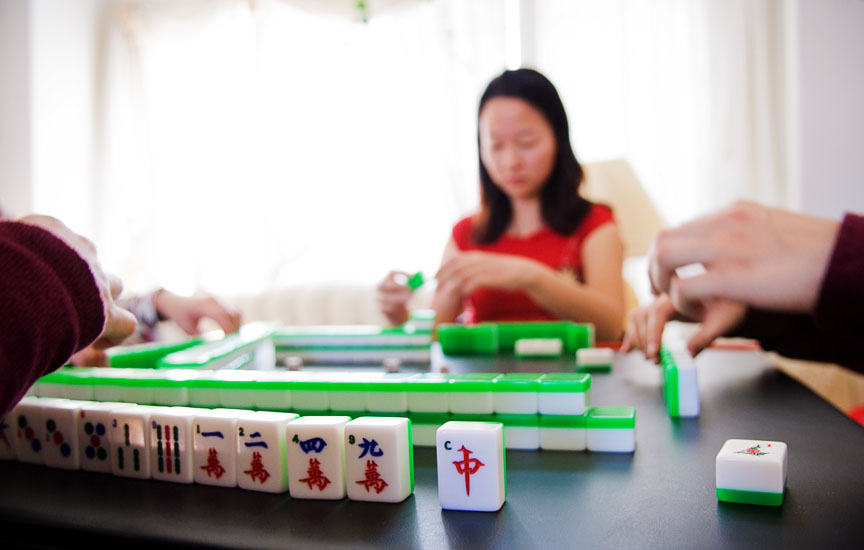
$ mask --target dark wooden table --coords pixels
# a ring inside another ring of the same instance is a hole
[[[613,373],[594,376],[592,401],[596,405],[632,405],[637,407],[637,450],[631,455],[536,451],[507,451],[508,500],[498,513],[443,512],[438,505],[434,448],[415,448],[416,493],[400,504],[292,500],[287,496],[201,486],[142,481],[84,472],[68,472],[14,462],[0,462],[0,547],[26,544],[35,547],[117,547],[128,542],[222,548],[328,548],[332,547],[453,548],[511,547],[516,548],[802,548],[864,548],[864,430],[802,385],[774,369],[756,352],[710,350],[700,363],[702,414],[697,420],[670,420],[662,403],[659,371],[633,355],[617,356]],[[714,458],[726,438],[778,439],[789,444],[788,487],[784,506],[775,508],[719,503],[715,498]],[[450,371],[560,370],[569,366],[561,363],[446,359]]]

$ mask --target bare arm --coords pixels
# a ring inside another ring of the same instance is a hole
[[[461,286],[456,281],[448,280],[441,280],[439,277],[433,300],[432,305],[436,315],[436,323],[450,323],[455,322],[464,309]],[[441,264],[443,266],[461,253],[452,237],[451,236],[446,245]]]
[[[537,270],[525,289],[529,295],[537,304],[559,317],[579,322],[589,322],[594,323],[598,340],[617,340],[621,338],[625,309],[622,272],[623,258],[623,247],[615,224],[605,224],[591,233],[584,242],[582,252],[584,283],[567,278],[548,268]]]

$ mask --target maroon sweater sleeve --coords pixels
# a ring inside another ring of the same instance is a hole
[[[0,419],[10,410],[39,377],[58,368],[75,352],[93,342],[101,332],[105,321],[103,303],[88,264],[69,246],[49,232],[33,225],[14,222],[0,222],[0,316]]]
[[[864,217],[847,214],[842,223],[818,298],[814,315],[799,315],[753,310],[749,311],[745,322],[735,333],[758,339],[764,349],[775,351],[784,355],[804,359],[839,363],[864,373],[864,349],[859,341],[863,325],[861,316],[864,311]]]

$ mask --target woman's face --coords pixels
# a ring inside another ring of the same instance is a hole
[[[496,97],[486,102],[479,115],[479,138],[481,159],[494,184],[511,199],[534,198],[538,196],[554,167],[557,149],[554,131],[541,112],[524,100],[511,97]]]

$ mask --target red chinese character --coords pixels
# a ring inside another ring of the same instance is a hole
[[[320,467],[320,462],[315,458],[311,458],[309,464],[309,468],[307,472],[308,477],[298,481],[307,483],[311,491],[314,485],[318,487],[319,491],[323,491],[326,486],[331,482],[327,477],[323,476]]]
[[[368,493],[370,488],[370,487],[376,489],[376,494],[380,494],[388,485],[380,476],[377,470],[377,463],[373,460],[367,460],[367,468],[365,472],[365,479],[360,481],[356,481],[357,484],[364,485]]]
[[[202,466],[201,469],[206,471],[208,477],[214,477],[218,480],[226,471],[220,463],[218,457],[218,453],[215,448],[211,448],[210,447],[206,466]]]
[[[462,452],[464,457],[462,461],[453,461],[459,474],[464,474],[465,478],[466,495],[470,497],[470,476],[476,473],[480,467],[485,465],[481,461],[475,458],[469,459],[469,454],[473,453],[462,445],[456,452]]]
[[[250,475],[252,481],[259,480],[263,485],[270,476],[269,472],[263,467],[260,453],[256,451],[253,454],[253,458],[250,465],[251,469],[249,470],[245,470],[244,473]]]

